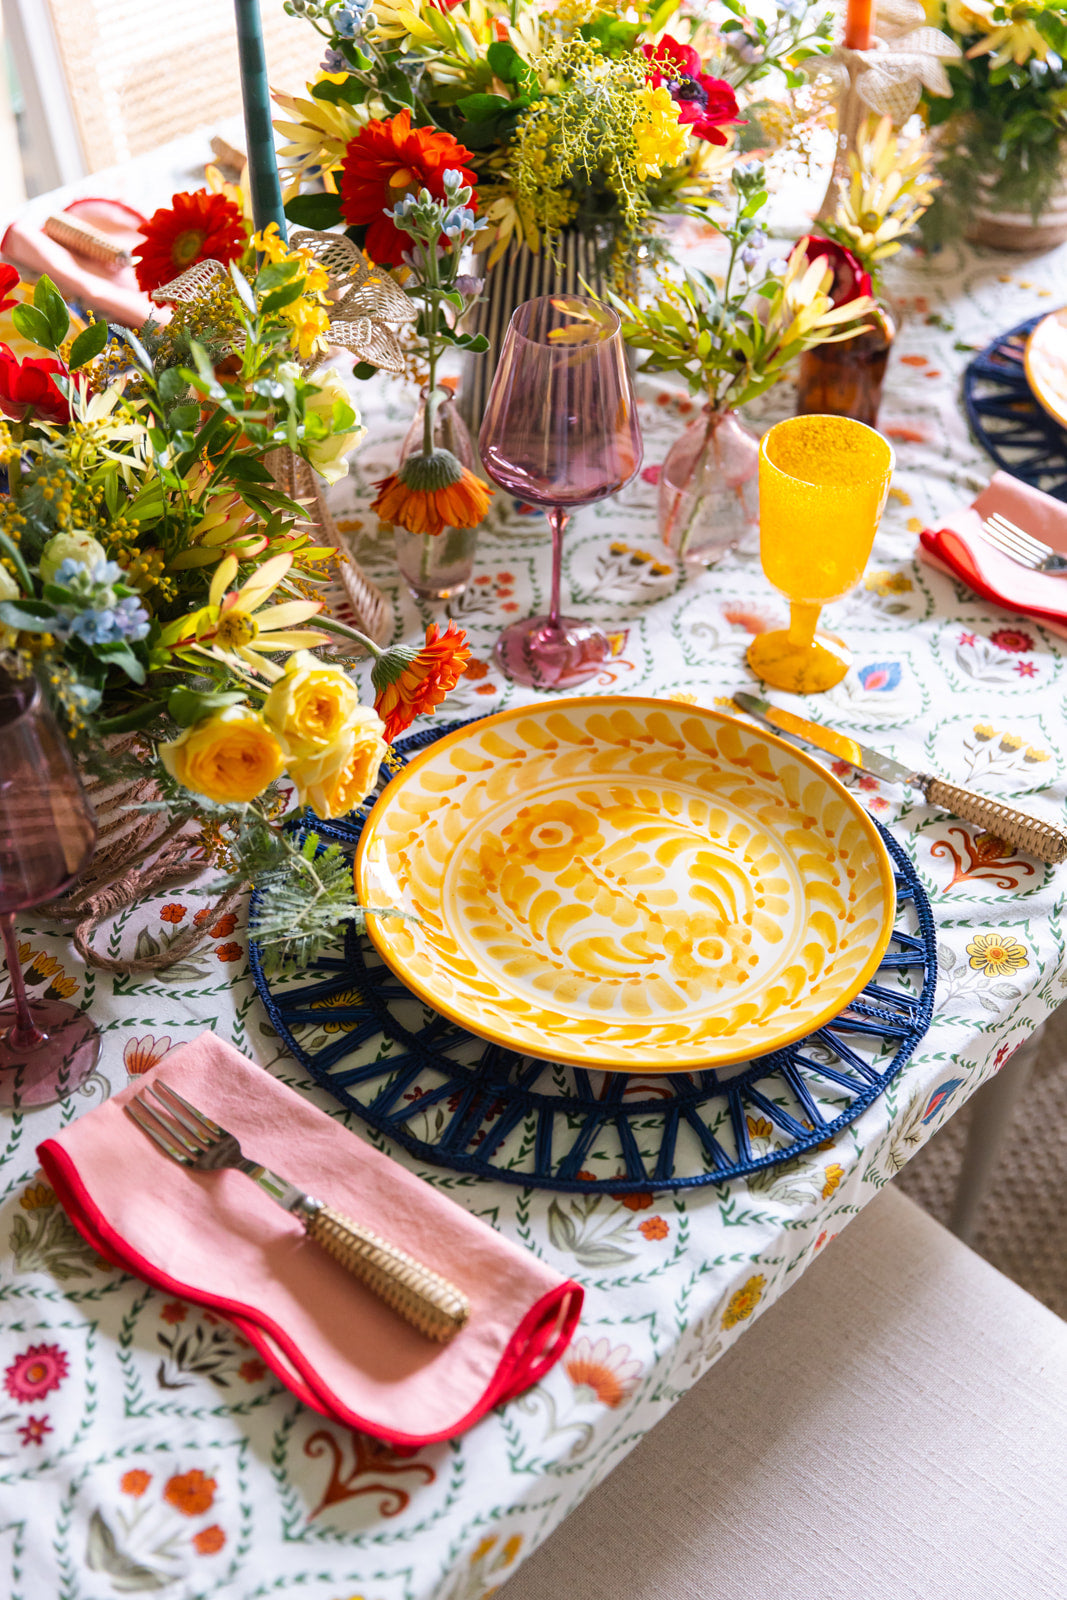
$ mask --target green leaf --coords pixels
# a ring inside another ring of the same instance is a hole
[[[377,374],[378,368],[371,363],[364,361],[360,361],[353,366],[353,376],[360,381],[365,381]]]
[[[259,272],[255,280],[255,288],[257,295],[264,295],[283,286],[290,285],[293,279],[302,277],[304,269],[301,259],[295,255],[276,263],[268,262]]]
[[[292,199],[285,202],[285,215],[299,227],[314,227],[319,230],[334,226],[334,222],[341,222],[341,195],[293,195]]]
[[[126,642],[121,640],[109,643],[93,646],[93,653],[97,658],[120,668],[136,684],[143,685],[146,677],[145,667]]]
[[[118,716],[97,721],[95,726],[98,733],[105,734],[133,731],[147,726],[168,708],[168,701],[161,699],[137,706],[134,710]]]
[[[467,120],[476,124],[493,119],[502,111],[506,111],[512,103],[503,96],[487,93],[473,93],[465,96],[457,102],[457,108]]]
[[[20,602],[6,601],[0,602],[0,623],[16,630],[34,633],[49,633],[55,623],[55,608],[33,600],[26,600]]]
[[[286,284],[263,295],[260,301],[260,310],[263,315],[272,315],[300,298],[304,291],[304,285],[302,280]]]
[[[267,484],[273,484],[273,478],[264,463],[256,456],[245,454],[231,456],[226,464],[226,473],[232,479],[241,482],[251,482]]]
[[[188,385],[178,368],[170,368],[162,372],[158,380],[158,389],[160,397],[166,404],[170,404],[178,400],[186,392]]]
[[[246,699],[244,691],[199,692],[183,686],[172,691],[165,705],[170,715],[183,727],[191,726],[216,711],[240,703]]]
[[[70,322],[69,314],[65,302],[48,275],[43,275],[34,287],[33,301],[34,307],[45,316],[51,335],[50,343],[52,348],[58,348],[67,335]]]
[[[91,324],[78,334],[72,345],[68,364],[71,372],[87,364],[102,352],[108,341],[109,331],[106,321],[98,321]]]
[[[355,75],[348,75],[342,83],[335,83],[324,80],[309,86],[312,97],[331,104],[346,104],[351,105],[360,104],[367,96],[367,88]]]
[[[33,343],[47,349],[53,349],[59,341],[53,342],[50,324],[45,314],[32,306],[19,304],[12,309],[12,321],[21,336]]]

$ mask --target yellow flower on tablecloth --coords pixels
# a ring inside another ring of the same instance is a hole
[[[44,995],[44,999],[60,999],[69,1000],[76,993],[79,986],[78,980],[65,974],[61,971],[52,980]]]
[[[974,724],[973,730],[976,738],[981,742],[988,742],[996,736],[996,731],[993,726],[987,723]]]
[[[824,1184],[822,1190],[822,1199],[829,1199],[838,1188],[844,1176],[844,1168],[837,1162],[824,1169]]]
[[[1014,752],[1023,747],[1025,743],[1025,739],[1017,735],[1009,733],[1005,733],[1000,740],[1000,749],[1010,752]]]
[[[57,1197],[55,1191],[47,1184],[42,1181],[30,1186],[20,1197],[20,1206],[27,1211],[49,1208],[57,1203]]]
[[[975,935],[966,947],[970,960],[970,966],[989,978],[1010,976],[1029,965],[1029,957],[1025,946],[1014,936],[995,933]]]
[[[1031,764],[1043,763],[1051,759],[1048,751],[1028,745],[1024,755],[1024,761]]]
[[[910,592],[913,588],[912,580],[902,573],[892,573],[887,570],[876,570],[867,574],[864,581],[864,588],[881,596]]]
[[[773,1129],[771,1123],[766,1118],[747,1115],[746,1119],[747,1127],[750,1137],[768,1139],[773,1136]]]
[[[748,1319],[759,1304],[766,1286],[766,1278],[762,1275],[756,1275],[751,1278],[737,1291],[731,1297],[721,1319],[722,1329],[730,1329],[740,1322]]]

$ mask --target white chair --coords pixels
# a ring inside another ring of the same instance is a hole
[[[1067,1586],[1067,1326],[893,1189],[880,1194],[802,1277],[573,1513],[500,1592],[501,1600],[921,1600],[1064,1600]]]

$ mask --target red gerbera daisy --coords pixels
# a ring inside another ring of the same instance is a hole
[[[149,292],[170,282],[199,261],[213,259],[226,263],[239,259],[249,238],[239,206],[222,194],[199,190],[193,193],[180,193],[173,196],[171,207],[159,208],[143,228],[144,242],[134,250],[137,282],[142,290]]]
[[[433,128],[412,128],[410,112],[405,109],[387,121],[372,120],[349,142],[341,170],[339,185],[344,221],[351,226],[368,226],[364,248],[373,261],[386,267],[399,264],[412,242],[384,213],[409,193],[426,188],[435,199],[445,199],[444,174],[447,169],[460,170],[464,184],[476,187],[477,175],[462,165],[472,154],[449,134]]]

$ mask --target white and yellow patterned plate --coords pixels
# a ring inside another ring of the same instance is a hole
[[[723,714],[665,700],[597,696],[515,708],[457,730],[414,757],[379,798],[362,833],[354,875],[362,904],[399,908],[421,920],[368,917],[369,934],[385,962],[419,997],[466,1029],[522,1053],[584,1066],[645,1073],[727,1064],[760,1055],[805,1036],[842,1010],[873,975],[890,939],[896,906],[889,856],[869,816],[824,768],[790,745]]]
[[[1024,364],[1027,380],[1035,397],[1046,411],[1063,426],[1067,428],[1067,306],[1048,314],[1032,330],[1025,345]]]

